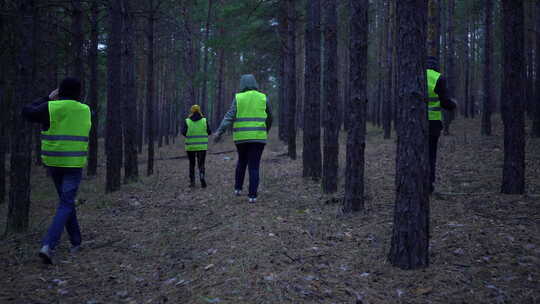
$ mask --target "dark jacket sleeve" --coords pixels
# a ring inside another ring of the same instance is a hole
[[[269,132],[272,126],[273,118],[272,113],[272,109],[270,103],[267,99],[266,114],[267,114],[266,123],[267,132]]]
[[[182,125],[181,132],[183,136],[186,136],[187,134],[188,129],[187,124],[185,120],[183,120]]]
[[[212,134],[209,124],[208,120],[206,120],[207,128],[207,134],[210,135]]]
[[[42,97],[35,100],[30,104],[24,106],[22,112],[22,116],[27,120],[31,122],[37,123],[41,123],[44,129],[48,129],[50,125],[50,118],[49,114],[48,105],[49,97]]]
[[[437,82],[434,91],[439,97],[439,99],[441,103],[441,107],[447,110],[452,110],[455,108],[455,104],[450,100],[450,95],[448,91],[446,78],[442,76],[437,80]]]

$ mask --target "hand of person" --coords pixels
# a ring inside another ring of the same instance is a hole
[[[219,143],[221,140],[221,134],[217,133],[214,135],[213,142],[215,143]]]
[[[54,90],[49,94],[49,100],[57,100],[58,96],[58,88]]]

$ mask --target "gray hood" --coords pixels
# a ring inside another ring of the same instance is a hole
[[[242,92],[250,90],[258,90],[258,84],[255,78],[252,74],[245,74],[241,76],[240,83],[240,92]]]

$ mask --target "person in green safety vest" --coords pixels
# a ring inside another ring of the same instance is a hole
[[[202,188],[206,188],[207,186],[205,175],[205,164],[206,152],[208,149],[208,136],[212,134],[207,120],[202,113],[199,105],[193,105],[190,110],[191,112],[188,118],[185,119],[182,128],[182,133],[185,137],[185,147],[189,160],[189,169],[190,187],[195,187],[195,164],[198,163],[200,183]]]
[[[41,123],[42,127],[41,142],[41,157],[53,180],[59,197],[59,204],[55,215],[46,235],[43,239],[39,255],[45,264],[52,264],[52,256],[55,248],[59,242],[64,227],[68,233],[72,247],[69,252],[76,253],[80,248],[82,239],[75,206],[75,199],[82,176],[82,171],[87,162],[88,142],[91,125],[91,113],[88,106],[79,102],[81,87],[79,80],[75,78],[69,77],[63,80],[58,89],[53,91],[49,96],[40,98],[23,108],[23,115],[28,121]]]
[[[450,95],[447,88],[445,77],[439,73],[438,60],[436,57],[430,56],[427,60],[427,80],[428,102],[429,137],[429,149],[430,175],[429,192],[433,193],[434,189],[434,185],[436,178],[436,164],[438,143],[441,131],[443,127],[442,122],[442,109],[453,110],[456,108],[456,103],[450,99]]]
[[[237,148],[238,158],[235,175],[235,182],[234,191],[235,195],[240,196],[243,186],[246,169],[249,168],[249,185],[248,200],[251,204],[256,202],[259,183],[259,171],[261,158],[272,123],[272,112],[266,95],[258,91],[258,85],[255,78],[252,74],[241,75],[240,84],[240,92],[235,95],[231,107],[223,119],[216,133],[214,141],[218,142],[225,131],[229,126],[233,125],[233,140]]]

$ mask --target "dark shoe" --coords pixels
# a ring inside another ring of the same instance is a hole
[[[75,246],[72,246],[69,250],[70,254],[76,254],[80,252],[81,250],[81,246],[79,245]]]
[[[434,187],[432,183],[429,187],[429,193],[430,195],[433,194],[434,190]]]
[[[49,247],[48,245],[44,245],[40,250],[38,255],[42,260],[43,263],[49,265],[53,264],[52,259],[52,252]]]
[[[201,179],[200,182],[201,182],[201,186],[202,188],[206,188],[207,186],[207,184],[205,180],[203,179]]]
[[[195,186],[195,181],[194,180],[190,180],[189,186],[190,188],[194,188]]]

